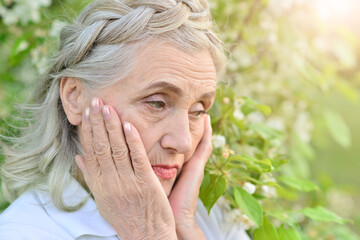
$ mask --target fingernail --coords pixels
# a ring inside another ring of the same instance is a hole
[[[125,122],[124,123],[124,127],[125,131],[131,132],[129,131],[131,130],[130,123],[126,122]]]
[[[95,113],[99,112],[100,110],[100,102],[98,98],[93,98],[91,102],[92,111]]]
[[[85,117],[85,121],[86,119],[88,121],[90,118],[90,111],[89,107],[86,107],[84,113]]]
[[[102,108],[102,112],[104,119],[109,120],[110,118],[110,111],[108,106],[103,106]]]

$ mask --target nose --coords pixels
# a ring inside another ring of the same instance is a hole
[[[167,119],[166,129],[164,129],[164,133],[161,139],[161,146],[165,149],[169,149],[178,153],[182,154],[186,154],[191,150],[192,146],[192,137],[189,124],[189,117],[187,111],[179,111],[171,117]]]

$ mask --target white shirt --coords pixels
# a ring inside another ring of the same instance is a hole
[[[97,240],[120,240],[112,226],[104,220],[99,213],[93,199],[89,197],[83,207],[76,211],[72,212],[65,212],[58,209],[51,203],[49,195],[45,192],[37,190],[32,190],[24,193],[9,206],[0,216],[0,239],[3,240]],[[200,201],[198,201],[196,222],[205,234],[207,240],[250,240],[244,230],[234,227],[225,233],[221,231],[220,224],[224,217],[220,209],[215,205],[208,216],[207,211]],[[64,193],[64,202],[69,205],[74,205],[88,196],[88,194],[76,180],[73,180]]]

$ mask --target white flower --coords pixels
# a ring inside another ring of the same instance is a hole
[[[267,125],[271,127],[280,131],[285,131],[285,129],[286,127],[283,119],[279,117],[272,117],[274,118],[269,118],[267,121]]]
[[[37,47],[31,51],[32,63],[36,68],[39,71],[37,72],[41,74],[45,73],[49,66],[49,60],[46,56],[45,54],[47,49],[43,47]]]
[[[305,112],[301,112],[303,113],[300,113],[295,121],[294,126],[294,128],[301,140],[306,142],[310,142],[311,138],[311,133],[313,129],[313,124],[310,117],[309,113]]]
[[[66,26],[66,23],[58,20],[55,20],[52,25],[50,32],[49,36],[53,37],[57,38],[60,33],[63,27]]]
[[[221,209],[222,215],[220,223],[220,227],[223,232],[229,232],[234,226],[235,225],[237,229],[242,229],[246,230],[250,228],[256,224],[248,218],[240,209],[236,208],[234,209],[230,208],[230,203],[224,197],[220,197],[216,204]]]
[[[17,23],[19,19],[17,15],[13,14],[5,8],[1,6],[0,7],[0,15],[3,19],[4,23],[7,25],[12,25]]]
[[[26,41],[22,41],[19,45],[17,49],[16,48],[16,53],[18,53],[25,50],[29,47],[29,43]]]
[[[243,117],[245,117],[243,113],[240,109],[236,109],[233,114],[234,118],[241,120],[245,118]]]
[[[226,98],[223,98],[223,103],[225,104],[229,104],[230,100],[228,97],[224,97]]]
[[[249,182],[247,182],[243,185],[243,189],[247,191],[248,193],[252,195],[252,193],[253,195],[256,189],[256,186],[253,184]]]
[[[15,1],[15,5],[10,9],[6,9],[2,7],[1,7],[0,11],[0,15],[3,17],[5,25],[11,25],[15,24],[19,22],[24,25],[28,24],[30,22],[34,22],[36,23],[40,21],[40,8],[42,7],[46,7],[50,6],[51,2],[51,0],[36,0],[38,1],[30,0],[23,0],[21,1]]]
[[[236,109],[240,109],[245,103],[245,100],[240,98],[238,99],[235,101],[234,100],[234,105]]]
[[[242,224],[240,225],[246,230],[247,230],[256,225],[255,224],[255,223],[244,214],[243,214],[239,216],[239,219]]]
[[[213,135],[212,137],[212,141],[214,148],[218,148],[224,146],[225,146],[226,142],[226,140],[224,136],[220,135]]]
[[[262,186],[261,187],[262,191],[265,196],[271,198],[271,197],[275,197],[277,196],[276,191],[277,190],[273,187],[267,186],[268,185],[264,185]]]
[[[264,115],[259,112],[253,112],[248,115],[247,116],[248,121],[251,123],[258,123],[263,122],[265,118]]]

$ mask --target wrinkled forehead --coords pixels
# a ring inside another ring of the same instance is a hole
[[[186,52],[169,43],[162,43],[148,42],[143,48],[139,50],[134,70],[128,80],[131,85],[136,85],[136,88],[145,89],[159,82],[166,82],[176,86],[181,89],[184,93],[192,93],[196,95],[204,94],[202,93],[216,90],[216,70],[210,51],[205,49],[192,53]]]

